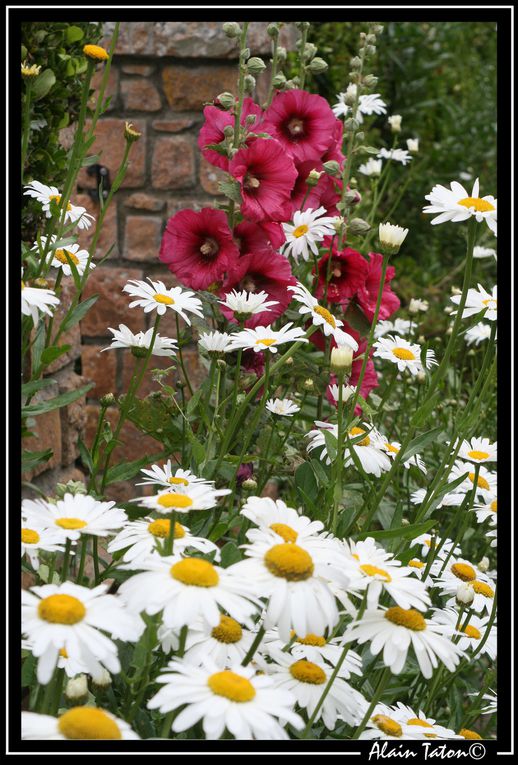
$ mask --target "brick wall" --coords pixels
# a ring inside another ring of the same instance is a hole
[[[128,279],[160,278],[171,285],[173,278],[157,258],[161,236],[168,218],[184,206],[196,209],[212,204],[217,197],[217,182],[224,175],[203,160],[195,142],[203,120],[202,105],[225,90],[236,91],[236,44],[224,35],[219,22],[144,22],[122,24],[107,94],[111,96],[110,107],[98,123],[92,153],[101,155],[100,163],[108,168],[113,179],[124,149],[123,128],[127,120],[143,135],[133,147],[131,166],[107,216],[94,259],[99,262],[111,247],[110,256],[91,273],[84,297],[98,292],[99,299],[74,334],[69,358],[60,359],[62,369],[52,376],[63,391],[67,385],[80,384],[82,378],[96,382],[86,399],[40,422],[38,450],[44,440],[55,450],[51,470],[34,480],[50,491],[57,478],[77,477],[77,438],[81,432],[87,444],[91,444],[97,423],[100,396],[108,392],[123,393],[127,388],[135,358],[121,350],[99,353],[111,343],[107,328],[125,323],[133,332],[148,328],[150,317],[137,309],[128,309],[129,298],[120,291]],[[114,459],[134,459],[160,451],[160,445],[152,438],[140,435],[130,423],[122,432],[123,444],[114,451]],[[249,45],[253,53],[269,57],[270,45],[265,23],[250,24]],[[86,192],[96,184],[84,169],[80,177],[75,201],[97,217],[99,208]],[[113,484],[108,491],[113,499],[124,499],[133,495],[132,484]],[[200,375],[194,346],[185,353],[194,383]],[[161,321],[160,334],[175,337],[174,322],[170,314]],[[281,43],[291,47],[296,36],[291,25],[282,30]],[[264,100],[268,74],[259,77],[257,100]],[[157,385],[148,377],[140,392],[149,393]],[[154,358],[151,367],[169,366],[167,359]],[[92,232],[84,232],[79,241],[87,247]],[[105,24],[106,44],[114,24]],[[66,129],[61,140],[66,144],[72,137]],[[111,421],[116,419],[116,410],[108,413]],[[98,84],[102,71],[98,71],[94,85]]]

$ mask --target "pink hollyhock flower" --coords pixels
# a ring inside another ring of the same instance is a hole
[[[368,269],[364,285],[357,291],[356,300],[366,317],[372,322],[374,316],[381,276],[383,256],[378,253],[369,253],[369,260]],[[390,281],[395,277],[395,268],[389,265],[386,272],[382,296],[382,300],[378,320],[383,320],[389,318],[400,306],[400,300],[390,287]]]
[[[223,142],[225,137],[224,132],[225,127],[230,126],[234,127],[235,123],[235,116],[232,112],[223,110],[213,105],[208,105],[204,109],[205,122],[200,131],[198,138],[198,145],[205,159],[213,165],[227,171],[229,162],[228,157],[219,153],[213,149],[205,148],[211,144],[218,144]],[[256,117],[255,123],[249,127],[252,132],[261,119],[262,111],[260,107],[250,98],[244,98],[243,103],[242,112],[240,120],[241,125],[245,125],[246,119],[250,114]]]
[[[340,215],[336,206],[341,198],[341,189],[342,183],[340,179],[331,177],[323,172],[323,164],[319,161],[311,160],[297,165],[298,175],[291,197],[292,213],[304,209],[311,209],[315,210],[322,206],[326,209],[326,214],[331,217]],[[309,192],[306,183],[309,174],[313,169],[322,172],[316,186],[310,187]]]
[[[341,170],[343,169],[343,164],[346,158],[342,151],[343,137],[343,123],[341,120],[337,120],[335,126],[334,139],[329,148],[322,157],[322,162],[325,162],[333,160],[338,162]]]
[[[270,310],[261,312],[253,315],[246,321],[245,326],[250,329],[260,325],[269,325],[283,313],[291,301],[292,295],[287,286],[295,286],[297,282],[291,271],[290,264],[286,258],[268,247],[264,247],[242,255],[228,275],[227,281],[220,293],[221,298],[232,289],[254,292],[265,291],[268,295],[268,299],[277,301],[278,305],[272,306]],[[233,312],[225,306],[220,306],[222,312],[231,322],[236,322]],[[236,229],[236,233],[245,226],[251,224],[240,224]]]
[[[229,164],[229,172],[240,184],[242,197],[241,212],[246,219],[255,222],[272,220],[277,221],[287,221],[291,215],[290,195],[297,176],[297,172],[293,161],[283,148],[280,143],[272,139],[263,139],[259,138],[252,141],[250,145],[239,150]]]
[[[285,236],[281,224],[271,222],[267,223],[254,223],[243,221],[234,228],[234,240],[238,247],[241,255],[262,250],[278,249],[285,240]]]
[[[328,270],[330,277],[327,293],[327,300],[331,303],[341,304],[345,308],[349,302],[365,284],[369,270],[369,263],[360,253],[348,247],[339,252],[335,241],[331,258],[331,263],[329,263],[329,252],[319,260],[319,279],[316,296],[319,300],[325,293],[325,287]],[[331,242],[327,237],[323,244],[329,248]]]
[[[226,216],[223,211],[204,207],[200,212],[189,210],[182,210],[169,219],[162,240],[159,257],[183,285],[198,290],[208,289],[212,285],[223,282],[228,271],[234,267],[239,257],[239,251],[228,225]]]
[[[269,108],[265,111],[260,130],[268,133],[280,142],[286,151],[289,151],[297,162],[303,162],[311,159],[318,160],[336,143],[336,119],[329,105],[325,99],[318,95],[311,94],[305,91],[294,89],[276,94]]]

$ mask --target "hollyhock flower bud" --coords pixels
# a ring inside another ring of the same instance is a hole
[[[351,68],[357,70],[361,69],[362,65],[362,62],[360,57],[356,56],[351,59],[350,64]]]
[[[456,594],[456,600],[458,604],[462,606],[471,604],[474,600],[475,592],[473,586],[468,582],[463,582],[458,586]]]
[[[258,57],[251,57],[247,63],[247,69],[250,74],[255,75],[259,74],[266,69],[266,65],[262,59]]]
[[[277,57],[280,63],[286,61],[287,57],[287,52],[286,48],[282,46],[278,46],[277,51]]]
[[[323,163],[324,170],[328,175],[332,176],[336,176],[340,174],[340,166],[338,162],[334,160],[332,160]]]
[[[237,38],[241,33],[241,29],[240,25],[236,22],[227,22],[223,24],[223,30],[226,36],[230,38]]]
[[[347,132],[354,132],[358,130],[360,124],[358,120],[351,117],[344,121],[344,130]]]
[[[285,75],[282,73],[277,73],[275,77],[273,78],[272,83],[274,88],[279,89],[283,88],[286,84],[287,81]]]
[[[217,103],[226,110],[230,109],[234,106],[236,101],[235,96],[231,93],[226,91],[218,95],[216,99]]]
[[[349,223],[349,231],[354,235],[360,235],[369,231],[371,227],[368,222],[360,218],[353,218]]]
[[[65,687],[64,694],[66,699],[77,704],[81,704],[85,703],[88,697],[88,691],[87,678],[84,673],[73,678],[69,679]]]
[[[276,22],[272,23],[270,23],[267,28],[267,34],[272,38],[277,38],[279,34],[280,30],[280,24]]]
[[[306,70],[314,74],[319,74],[324,72],[328,69],[328,65],[321,57],[316,57],[307,65]]]
[[[252,93],[256,86],[256,80],[251,74],[247,74],[244,78],[244,86],[245,92],[249,94],[249,95]]]
[[[373,88],[377,85],[378,81],[378,77],[375,76],[371,74],[365,76],[363,80],[364,84],[367,88]]]

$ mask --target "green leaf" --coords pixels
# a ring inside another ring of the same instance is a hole
[[[393,529],[370,531],[362,532],[354,536],[355,540],[362,540],[371,537],[377,540],[382,539],[398,538],[405,539],[414,538],[426,532],[435,525],[435,520],[429,520],[418,523]]]
[[[49,460],[53,456],[53,452],[51,448],[40,451],[32,451],[24,450],[22,453],[22,472],[26,472],[31,470],[38,465]]]
[[[422,424],[427,418],[431,412],[435,410],[440,398],[441,394],[437,391],[432,397],[429,401],[422,405],[417,411],[412,419],[414,425],[418,426]]]
[[[55,380],[48,378],[39,380],[31,381],[22,385],[21,389],[22,393],[22,397],[27,397],[32,395],[39,390],[49,386],[55,384]]]
[[[32,87],[32,96],[35,101],[42,99],[47,95],[56,82],[56,78],[54,72],[50,69],[45,69],[36,79]]]
[[[32,654],[28,654],[30,655],[24,660],[22,665],[21,680],[21,686],[25,688],[26,687],[32,687],[34,678],[36,666],[36,658]]]
[[[54,398],[49,400],[27,406],[22,408],[22,416],[37,415],[63,407],[75,401],[83,395],[94,386],[93,381],[83,386],[78,389],[61,394]]]
[[[62,346],[52,346],[45,349],[42,353],[41,358],[41,362],[42,366],[47,366],[49,365],[58,358],[69,351],[72,345],[67,344]]]
[[[318,495],[318,486],[315,474],[312,467],[307,461],[298,466],[295,472],[295,485],[298,491],[299,489],[303,495],[309,497],[313,503]]]
[[[94,468],[92,458],[90,452],[84,443],[80,436],[78,442],[78,447],[80,456],[84,466],[89,470],[90,474],[94,473]]]
[[[79,27],[74,25],[70,25],[67,29],[65,33],[66,41],[70,44],[78,41],[82,39],[84,35],[83,30]]]
[[[221,566],[225,568],[241,560],[242,556],[241,552],[235,543],[230,541],[225,544],[221,550]]]
[[[91,155],[86,157],[82,160],[81,165],[82,167],[86,167],[99,163],[100,159],[100,155]]]
[[[97,300],[99,296],[96,294],[82,302],[66,315],[61,325],[61,334],[67,331],[82,319]]]
[[[405,462],[427,446],[431,442],[435,441],[439,434],[443,432],[443,427],[439,426],[426,432],[415,438],[410,442],[406,450],[402,456],[400,461]]]
[[[220,181],[218,184],[218,190],[228,198],[240,205],[242,201],[240,187],[238,181]]]
[[[161,454],[150,456],[143,456],[145,457],[133,461],[121,463],[110,468],[107,474],[107,485],[116,482],[130,479],[137,475],[141,468],[153,461],[162,457],[162,452]]]
[[[338,443],[337,439],[331,431],[325,429],[321,432],[323,432],[326,447],[329,459],[334,462],[337,454]]]

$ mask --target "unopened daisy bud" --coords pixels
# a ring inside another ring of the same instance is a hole
[[[267,33],[271,38],[275,38],[278,37],[280,31],[280,27],[279,23],[275,22],[274,23],[270,23],[267,27]]]
[[[404,518],[400,520],[402,521],[401,522],[402,526],[406,526],[410,525],[410,521],[408,519]]]
[[[333,226],[337,234],[341,234],[345,221],[343,217],[340,216],[335,218],[333,222]]]
[[[226,370],[227,365],[226,361],[223,359],[218,359],[216,363],[217,366],[222,372],[225,368]]]
[[[451,290],[452,295],[460,295],[462,290],[455,286],[453,286],[452,285]]]
[[[449,315],[450,314],[452,313],[454,309],[450,306],[446,306],[444,309],[444,312]]]
[[[427,311],[429,307],[429,303],[424,300],[411,298],[408,308],[410,313],[415,314],[421,311]]]
[[[289,357],[284,363],[284,366],[290,366],[294,364],[294,360],[293,357]]]
[[[323,171],[318,171],[314,169],[311,170],[306,179],[306,185],[312,187],[316,186],[318,184],[320,177],[324,174]]]
[[[247,491],[251,491],[256,490],[258,485],[256,481],[252,478],[249,478],[242,482],[242,488],[246,490]]]
[[[363,219],[359,218],[353,218],[349,223],[348,227],[351,234],[358,235],[363,234],[370,230],[371,227],[369,223]]]
[[[413,153],[417,153],[419,150],[419,139],[407,139],[407,148],[409,152]]]
[[[273,87],[277,89],[281,89],[285,87],[287,82],[285,75],[282,73],[278,73],[273,79],[272,81]]]
[[[426,376],[424,372],[423,371],[419,371],[416,376],[417,381],[421,384],[425,382],[426,378]]]
[[[304,31],[310,28],[310,22],[294,22],[295,26],[299,31]]]
[[[450,325],[450,327],[448,327],[445,333],[448,336],[452,335],[453,331],[453,329]]]
[[[247,74],[244,79],[244,88],[246,93],[251,94],[255,88],[256,84],[256,82],[255,78],[251,74]]]
[[[236,22],[227,22],[223,24],[223,30],[226,36],[231,39],[236,38],[241,34],[241,29],[240,25]]]
[[[258,57],[251,57],[247,63],[247,69],[250,74],[256,75],[262,73],[266,69],[266,65],[262,59]]]
[[[393,133],[401,132],[401,127],[402,117],[401,115],[393,115],[388,117],[388,122]]]
[[[91,60],[96,61],[105,61],[109,59],[109,55],[107,51],[103,48],[97,45],[88,44],[83,47],[83,52],[85,56]]]
[[[422,335],[421,334],[418,338],[418,343],[420,344],[424,344],[425,342],[425,337]]]
[[[279,62],[283,62],[286,61],[287,57],[287,52],[286,48],[282,46],[278,46],[277,51],[277,57]]]
[[[330,160],[322,164],[325,171],[329,176],[337,176],[340,172],[340,168],[339,163],[335,160]]]
[[[475,591],[472,585],[468,582],[462,582],[457,588],[456,596],[456,600],[458,605],[463,606],[468,605],[472,603],[474,599]]]
[[[232,93],[225,91],[217,96],[216,101],[224,110],[229,110],[234,106],[236,101],[235,97]],[[231,127],[230,125],[226,127]]]
[[[388,254],[396,254],[399,250],[408,233],[408,230],[400,226],[391,224],[387,222],[379,225],[379,239],[382,246]]]
[[[101,406],[106,408],[115,404],[117,402],[113,393],[107,393],[100,398],[100,402]]]
[[[315,386],[314,387],[314,382],[311,378],[307,378],[304,382],[303,386],[304,390],[308,391],[308,392],[313,390]]]
[[[370,74],[365,76],[363,80],[364,84],[367,88],[372,88],[376,86],[378,82],[378,78],[374,75]]]
[[[94,690],[97,689],[101,690],[109,687],[112,683],[112,679],[110,673],[106,669],[102,668],[100,673],[94,677],[92,677],[92,686]]]
[[[47,280],[41,277],[36,279],[32,282],[32,286],[35,287],[44,289],[48,288],[49,284]]]
[[[132,143],[138,141],[142,134],[133,128],[132,123],[125,122],[124,137],[128,143]]]
[[[87,678],[85,674],[82,674],[68,680],[64,692],[65,698],[69,701],[79,705],[85,703],[88,697],[88,689]]]
[[[468,351],[467,355],[473,357],[471,356],[475,356],[476,352],[473,348]]]
[[[336,347],[331,350],[330,363],[331,371],[341,374],[346,374],[351,369],[353,357],[353,351],[351,347],[347,346],[343,346],[339,347]]]
[[[307,65],[306,70],[314,74],[319,74],[324,72],[328,69],[328,65],[321,57],[316,57]]]
[[[479,562],[477,565],[478,569],[483,573],[487,572],[488,571],[490,566],[490,561],[485,555]]]
[[[41,70],[41,66],[34,64],[30,65],[25,61],[21,63],[21,74],[23,78],[28,79],[33,79],[39,75]]]

